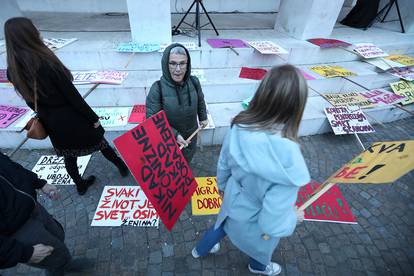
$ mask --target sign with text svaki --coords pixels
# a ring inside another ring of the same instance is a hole
[[[330,183],[370,183],[377,184],[390,183],[395,181],[402,176],[414,169],[414,140],[407,140],[403,141],[375,142],[371,146],[345,165],[331,176],[327,181]]]
[[[368,133],[375,132],[374,128],[372,127],[364,114],[358,106],[343,106],[341,107],[329,107],[324,109],[325,113],[330,124],[336,136],[337,135],[345,134],[362,133]]]
[[[221,196],[220,196],[216,180],[216,177],[197,177],[196,180],[198,185],[195,192],[191,198],[192,204],[192,215],[211,215],[218,214],[221,206],[222,200]]]
[[[305,210],[305,220],[310,221],[331,222],[338,223],[342,223],[357,224],[356,220],[348,204],[342,194],[339,187],[336,184],[325,193],[307,208]],[[318,189],[321,184],[312,180],[311,182],[304,186],[299,189],[298,196],[296,203],[296,206],[299,207],[311,197],[314,192]]]
[[[105,186],[92,221],[91,226],[124,226],[147,227],[158,227],[159,221],[159,216],[149,200],[148,200],[140,186]]]
[[[156,210],[165,226],[170,232],[197,187],[196,182],[189,167],[178,146],[164,111],[162,111],[149,118],[141,124],[117,138],[113,141],[115,146],[135,178]]]

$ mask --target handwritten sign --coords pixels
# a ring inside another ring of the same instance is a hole
[[[327,222],[342,223],[357,224],[356,220],[348,204],[342,194],[338,186],[336,185],[332,187],[310,206],[305,209],[305,221],[314,221]],[[320,183],[311,180],[311,182],[304,186],[299,189],[298,196],[296,203],[296,206],[299,207],[310,198],[315,191],[320,187]]]
[[[196,180],[198,185],[191,199],[192,205],[192,215],[211,215],[218,214],[221,206],[222,200],[221,196],[219,194],[218,188],[216,180],[216,177],[197,177]]]
[[[0,83],[7,83],[9,82],[7,76],[7,69],[0,69]]]
[[[134,52],[145,53],[158,51],[160,48],[160,44],[150,43],[141,43],[132,42],[128,42],[124,43],[119,43],[116,49],[117,52]]]
[[[364,151],[345,165],[328,179],[328,182],[335,183],[371,183],[375,184],[390,183],[395,181],[399,178],[413,169],[414,169],[414,140],[407,140],[405,141],[394,141],[373,143],[368,149]]]
[[[389,71],[389,73],[395,76],[408,81],[413,81],[414,79],[414,71],[409,68],[405,67],[403,68],[394,68]]]
[[[127,123],[129,116],[130,107],[93,107],[94,112],[99,116],[99,118],[100,122],[103,127],[116,127],[125,126]]]
[[[100,83],[105,84],[118,84],[116,85],[122,84],[122,83],[126,78],[128,74],[127,72],[113,71],[76,71],[72,72],[73,79],[73,83],[78,85],[81,84]]]
[[[351,45],[352,44],[343,41],[334,39],[318,38],[314,38],[312,39],[308,39],[307,41],[320,47],[321,48],[325,49],[326,48],[330,48],[347,47]]]
[[[398,63],[404,66],[413,66],[414,64],[414,57],[413,57],[406,55],[391,55],[385,58],[385,59]]]
[[[77,85],[84,84],[89,84],[96,80],[96,75],[98,71],[72,71],[73,80],[73,84]]]
[[[271,41],[248,41],[249,45],[254,48],[262,54],[286,54],[289,52],[280,46]]]
[[[340,66],[322,65],[320,66],[315,66],[308,68],[320,75],[326,78],[341,77],[351,76],[355,76],[358,75]]]
[[[396,94],[383,89],[375,89],[365,92],[359,92],[360,96],[361,95],[377,106],[383,107],[384,106],[393,105],[401,102],[405,100],[405,97]]]
[[[200,49],[195,42],[175,42],[173,43],[178,43],[182,45],[189,51],[193,51],[200,50]],[[161,44],[159,49],[158,52],[164,52],[164,50],[171,44]]]
[[[92,221],[91,226],[124,226],[147,227],[158,227],[159,223],[159,216],[151,203],[147,198],[142,189],[138,186],[105,186]]]
[[[243,78],[257,80],[262,80],[266,74],[267,72],[267,70],[266,69],[258,68],[254,68],[242,67],[239,76],[241,78]]]
[[[208,105],[206,102],[206,110],[207,114],[208,124],[204,129],[215,129],[215,125],[211,114],[209,111]],[[197,121],[199,125],[199,120],[197,116]]]
[[[178,146],[164,111],[161,111],[148,119],[141,124],[117,138],[113,142],[136,180],[137,181],[156,210],[165,226],[170,231],[193,194],[197,186],[191,171]]]
[[[207,39],[208,44],[213,48],[248,48],[248,45],[243,41],[239,39]]]
[[[67,39],[61,38],[47,38],[43,39],[44,44],[50,49],[52,50],[56,50],[68,45],[78,40],[77,38],[71,38]]]
[[[345,134],[362,133],[368,133],[375,132],[374,128],[370,124],[366,117],[360,109],[359,107],[355,106],[354,107],[350,106],[346,107],[341,107],[325,108],[324,110],[330,124],[336,136],[337,135]]]
[[[19,107],[4,105],[0,105],[0,128],[6,128],[18,119],[24,114],[28,111],[28,109],[23,107]]]
[[[405,105],[410,104],[414,102],[414,85],[412,82],[404,81],[397,81],[399,82],[390,83],[390,85],[392,89],[397,95],[404,96],[405,98],[406,99],[400,103],[403,105]]]
[[[246,110],[248,108],[249,104],[253,97],[254,96],[251,96],[246,99],[242,101],[242,107]]]
[[[40,179],[46,180],[48,184],[57,185],[73,185],[75,184],[72,179],[67,172],[65,166],[64,162],[64,158],[54,155],[42,155],[31,171],[37,174]],[[91,155],[78,157],[77,162],[79,173],[82,176],[86,168],[91,157]]]
[[[322,94],[322,96],[334,106],[358,106],[362,108],[368,108],[375,107],[376,105],[357,92],[351,92],[349,93],[330,93]]]
[[[360,44],[355,44],[355,46],[354,51],[360,55],[362,57],[367,59],[372,58],[385,57],[389,55],[386,53],[381,49],[375,45],[371,43],[358,43]]]
[[[128,120],[128,123],[136,124],[140,124],[141,123],[145,120],[146,116],[146,106],[144,105],[134,105],[130,116]]]

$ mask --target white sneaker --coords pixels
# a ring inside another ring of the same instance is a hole
[[[213,254],[217,253],[220,249],[220,243],[216,243],[213,247],[209,252],[209,253]],[[194,258],[199,258],[200,256],[197,251],[195,247],[194,247],[191,253]]]
[[[248,268],[251,273],[265,275],[272,276],[280,274],[281,270],[282,270],[280,265],[274,262],[272,262],[268,265],[267,265],[265,270],[264,271],[252,269],[249,263]]]

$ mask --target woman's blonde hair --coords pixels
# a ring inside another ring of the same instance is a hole
[[[232,126],[236,124],[240,127],[249,128],[256,130],[264,130],[273,131],[278,127],[282,127],[282,136],[295,141],[298,139],[298,132],[300,123],[302,118],[308,95],[308,87],[306,81],[299,70],[291,65],[281,65],[283,66],[274,67],[268,72],[260,84],[247,109],[239,113],[232,121]]]

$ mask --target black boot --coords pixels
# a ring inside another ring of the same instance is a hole
[[[121,176],[124,177],[128,176],[129,174],[129,170],[125,163],[124,163],[122,159],[119,158],[119,163],[116,164],[117,167]]]
[[[93,174],[85,179],[81,179],[81,181],[75,181],[75,182],[77,189],[79,195],[84,195],[90,186],[95,182],[96,178]]]
[[[125,163],[124,162],[120,157],[118,157],[114,150],[110,147],[108,147],[103,150],[101,150],[101,151],[105,158],[114,164],[118,169],[121,176],[124,177],[128,176],[129,172],[129,170]]]

